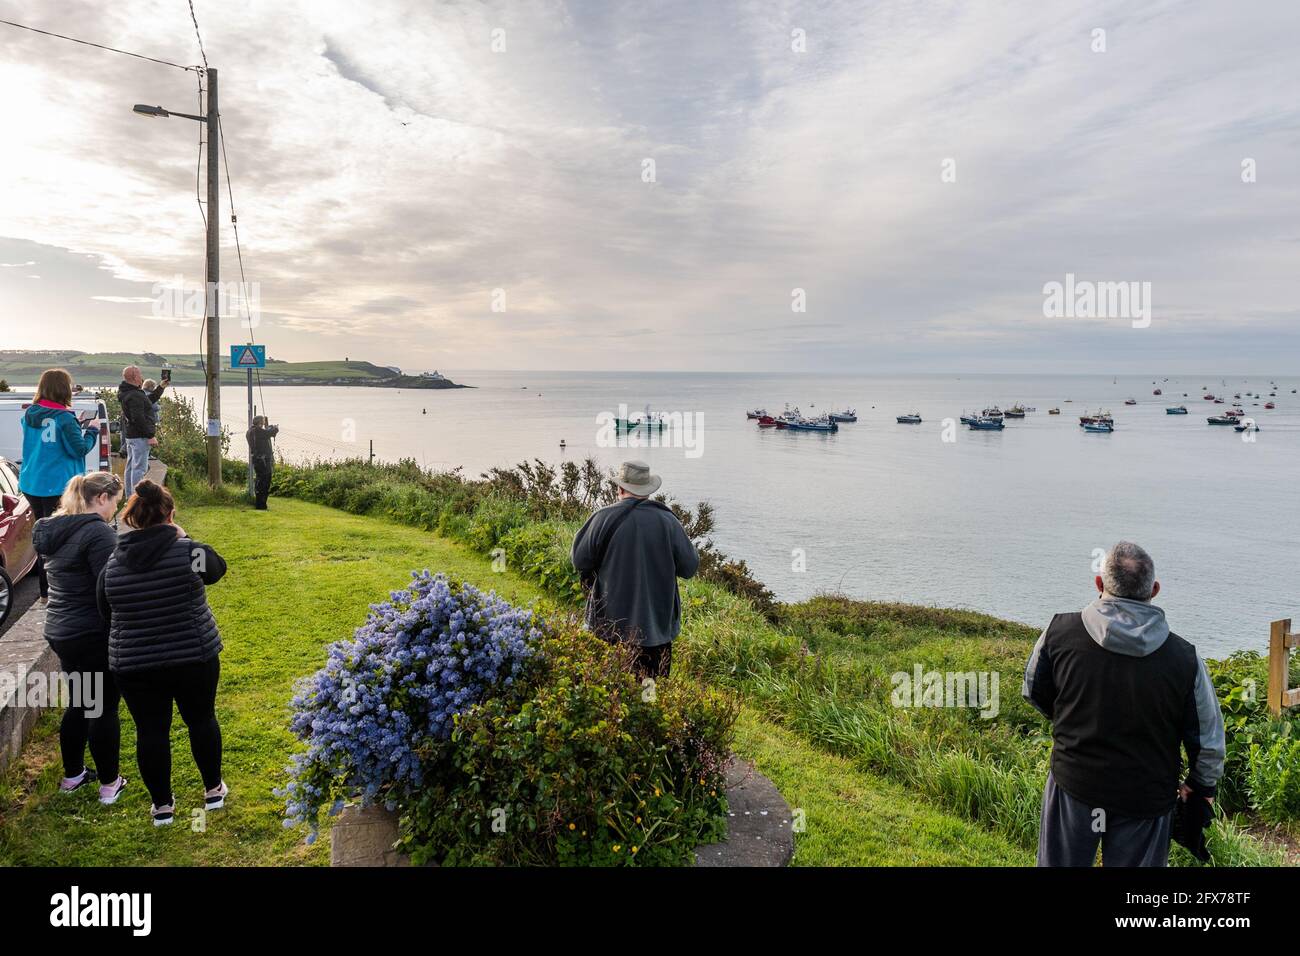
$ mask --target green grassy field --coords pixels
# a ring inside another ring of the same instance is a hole
[[[52,367],[66,367],[78,383],[90,387],[115,386],[121,379],[121,370],[128,364],[138,364],[146,378],[158,378],[162,366],[172,366],[174,383],[181,386],[203,385],[205,381],[198,354],[110,353],[77,353],[62,351],[34,352],[0,351],[0,379],[6,379],[11,387],[33,388],[43,370]],[[332,360],[307,362],[288,362],[270,361],[259,377],[263,385],[296,384],[400,384],[404,387],[421,387],[421,383],[412,376],[397,377],[391,369],[361,360]],[[240,385],[246,380],[245,371],[222,368],[223,385]],[[222,360],[228,364],[229,356],[226,352]]]
[[[56,716],[45,715],[32,742],[0,781],[0,865],[96,864],[319,865],[329,861],[326,840],[305,847],[302,832],[283,829],[275,787],[281,784],[294,742],[286,728],[292,682],[320,666],[327,643],[346,636],[364,619],[367,604],[404,585],[411,569],[441,570],[524,604],[541,596],[536,586],[513,574],[493,572],[488,560],[459,545],[417,529],[293,500],[276,500],[270,512],[259,513],[240,505],[181,502],[177,520],[195,537],[215,545],[233,569],[208,592],[225,641],[218,711],[225,738],[225,776],[234,793],[227,809],[187,827],[202,792],[179,718],[173,729],[174,785],[178,800],[178,824],[159,831],[148,820],[148,799],[134,769],[134,735],[123,709],[123,758],[131,786],[116,807],[101,808],[90,794],[60,795]],[[736,749],[776,783],[792,807],[802,810],[807,829],[797,837],[795,865],[1027,865],[1033,856],[1023,844],[939,806],[897,780],[878,774],[773,718],[787,719],[771,699],[745,697]],[[737,611],[715,588],[693,582],[687,592],[688,626],[683,636],[684,656],[704,663],[707,649],[752,629],[772,637],[770,627]]]

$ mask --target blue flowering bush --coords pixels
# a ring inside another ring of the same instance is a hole
[[[642,684],[631,674],[629,649],[607,644],[586,631],[572,615],[552,612],[547,619],[471,587],[425,571],[415,573],[409,587],[375,606],[351,639],[331,644],[325,666],[299,685],[292,702],[291,730],[307,747],[295,756],[285,788],[286,826],[307,825],[314,841],[322,812],[337,813],[349,801],[380,803],[400,815],[401,848],[415,861],[447,865],[672,865],[690,862],[694,847],[723,838],[726,831],[725,764],[730,750],[737,707],[731,697],[683,678]]]
[[[313,840],[323,807],[336,813],[349,798],[399,807],[426,785],[428,774],[445,758],[456,716],[492,695],[504,698],[514,693],[536,658],[542,631],[532,611],[518,609],[496,596],[424,571],[415,573],[408,589],[391,593],[389,601],[372,605],[366,623],[349,639],[330,645],[326,666],[300,684],[292,701],[291,730],[308,748],[295,756],[287,786],[279,793],[286,798],[286,825],[309,823]]]

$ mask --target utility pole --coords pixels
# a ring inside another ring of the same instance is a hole
[[[208,479],[211,489],[220,488],[222,480],[220,428],[220,382],[222,366],[218,288],[220,279],[219,246],[219,184],[218,167],[220,139],[218,104],[218,75],[216,69],[210,68],[206,70],[207,86],[207,190],[206,307],[207,351],[206,368],[208,420],[206,424]]]

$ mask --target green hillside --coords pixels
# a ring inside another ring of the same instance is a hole
[[[32,387],[46,368],[63,367],[70,371],[77,382],[88,387],[112,386],[120,381],[122,368],[131,364],[138,365],[147,378],[158,378],[162,367],[172,367],[174,384],[185,386],[204,385],[203,366],[199,354],[127,353],[90,353],[73,350],[24,351],[20,350],[0,350],[0,376],[12,387]],[[392,369],[365,361],[351,359],[307,362],[287,362],[269,358],[267,368],[260,373],[261,385],[352,385],[412,388],[448,388],[463,387],[449,381],[425,379],[417,375],[402,375]],[[245,382],[245,371],[222,368],[223,383],[236,385]]]

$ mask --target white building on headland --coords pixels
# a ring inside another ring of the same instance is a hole
[[[426,371],[420,374],[422,378],[436,380],[447,380],[439,371],[435,370],[433,371]]]

